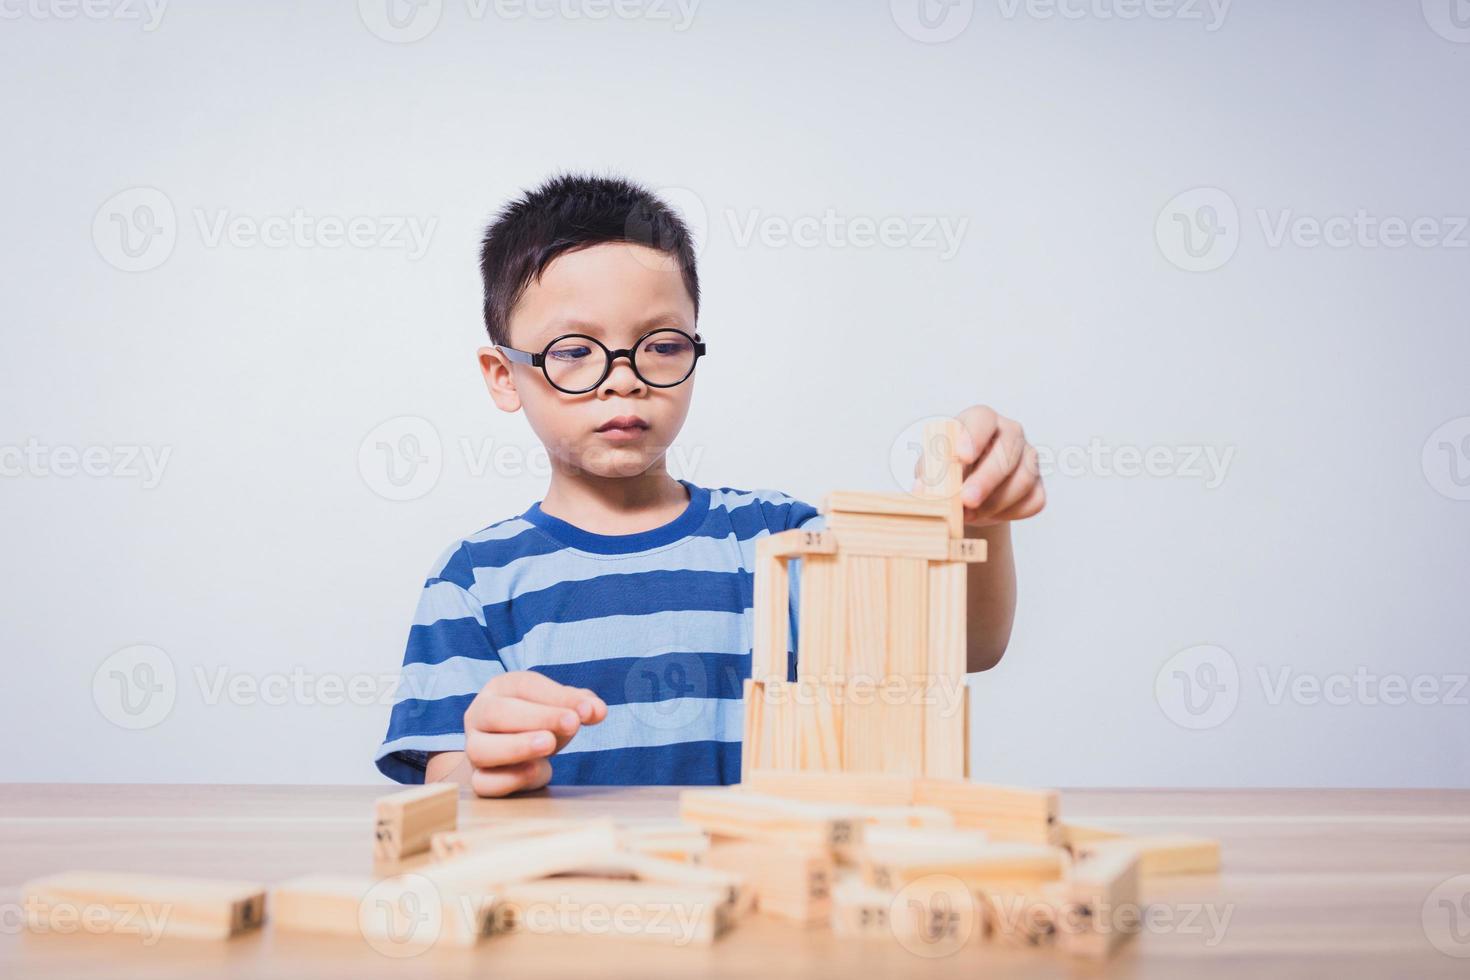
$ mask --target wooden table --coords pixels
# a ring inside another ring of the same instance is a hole
[[[1071,959],[1056,952],[974,944],[944,958],[923,958],[894,942],[840,939],[826,929],[805,930],[760,916],[748,917],[712,946],[673,948],[613,938],[492,937],[473,949],[434,949],[410,961],[387,958],[358,940],[261,931],[226,942],[162,941],[148,948],[128,937],[34,935],[21,930],[18,885],[28,878],[72,867],[276,880],[312,871],[370,871],[371,802],[386,787],[0,785],[0,977],[134,977],[161,980],[220,975],[295,980],[304,977],[590,977],[811,976],[820,977],[1023,976],[1252,977],[1470,977],[1470,961],[1436,949],[1470,955],[1470,791],[1075,791],[1063,793],[1063,815],[1136,832],[1180,832],[1215,836],[1223,841],[1225,869],[1221,875],[1152,879],[1144,887],[1152,924],[1105,965]],[[667,817],[675,812],[678,787],[588,788],[549,791],[518,799],[464,801],[461,821],[512,815]]]

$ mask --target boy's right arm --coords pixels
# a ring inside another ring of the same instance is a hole
[[[465,751],[438,752],[428,758],[424,782],[456,782],[469,785],[478,796],[498,797],[546,786],[552,773],[549,757],[566,746],[584,724],[597,724],[607,716],[607,706],[592,690],[563,685],[535,671],[511,671],[494,677],[480,690],[464,714]]]

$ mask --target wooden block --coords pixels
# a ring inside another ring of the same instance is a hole
[[[939,878],[916,882],[899,891],[875,888],[857,879],[841,879],[833,888],[831,922],[834,931],[838,936],[898,941],[906,948],[934,958],[951,955],[969,943],[984,938],[984,917],[975,895],[951,879]]]
[[[265,886],[253,882],[96,871],[69,871],[31,880],[22,885],[27,928],[34,932],[67,934],[104,932],[138,937],[145,945],[153,945],[161,938],[224,939],[260,925],[265,915]]]
[[[949,682],[962,682],[967,672],[967,590],[968,568],[962,563],[946,561],[927,563],[927,626],[925,636],[928,651],[926,661],[927,670],[934,679]]]
[[[963,427],[957,419],[943,419],[927,423],[923,429],[917,485],[917,496],[943,502],[946,506],[946,522],[950,538],[961,538],[963,534],[963,504],[960,498],[963,476],[963,466],[958,456]]]
[[[1052,790],[1020,788],[951,780],[921,779],[916,782],[915,803],[938,806],[951,811],[958,827],[974,827],[986,830],[993,839],[1061,845],[1062,841],[1061,827],[1058,818],[1058,794]]]
[[[836,538],[837,554],[842,556],[863,555],[920,558],[930,560],[948,560],[950,545],[949,527],[944,519],[934,517],[861,514],[837,512],[827,516],[827,529]]]
[[[469,851],[445,861],[425,866],[416,873],[430,879],[445,889],[446,894],[469,895],[494,895],[502,884],[568,873],[578,868],[594,864],[618,849],[616,830],[610,821],[582,821],[578,827],[506,841],[500,844]]]
[[[927,651],[929,616],[929,562],[912,558],[890,558],[888,562],[888,647],[885,678],[899,678],[921,690],[930,671]]]
[[[887,666],[887,652],[889,609],[888,559],[876,556],[843,554],[839,559],[844,588],[847,647],[841,675],[845,680],[862,679],[876,684],[881,681]]]
[[[718,890],[632,880],[624,881],[598,878],[564,877],[512,884],[502,889],[495,907],[497,930],[559,936],[580,935],[654,942],[675,946],[708,945],[725,932],[732,922],[733,909]]]
[[[870,684],[865,691],[859,684],[849,684],[844,688],[843,717],[843,753],[844,769],[849,772],[866,774],[889,772],[885,767],[885,726],[888,716]]]
[[[757,548],[763,547],[765,556],[779,558],[798,557],[813,554],[835,554],[837,549],[835,539],[826,530],[803,530],[798,528],[768,535],[758,541]]]
[[[913,516],[948,519],[949,509],[947,501],[904,493],[881,493],[861,491],[832,491],[823,500],[821,510],[829,516],[836,512],[876,515]]]
[[[661,820],[644,820],[619,826],[617,835],[620,846],[636,853],[697,865],[702,863],[709,847],[709,837],[699,828],[676,819]]]
[[[764,841],[716,837],[707,856],[711,866],[737,872],[744,876],[755,890],[755,906],[758,911],[801,924],[807,924],[824,920],[830,915],[830,891],[835,869],[833,856],[826,848],[795,845],[778,841]]]
[[[396,861],[429,850],[433,833],[456,829],[459,791],[457,783],[431,783],[380,797],[375,803],[375,858],[384,861]]]
[[[743,706],[741,773],[743,782],[756,766],[761,750],[763,709],[765,697],[765,688],[763,682],[747,678],[743,682]]]
[[[742,784],[742,788],[763,794],[817,803],[908,807],[914,797],[914,779],[909,776],[852,772],[830,773],[792,773],[758,768],[751,771]]]
[[[799,605],[798,677],[804,679],[819,679],[843,662],[843,639],[841,632],[846,620],[839,615],[841,607],[838,560],[835,555],[819,555],[802,558]]]
[[[1056,942],[1058,909],[1052,899],[1038,889],[1001,884],[980,889],[975,894],[983,912],[985,933],[989,940],[1001,945],[1022,948],[1052,947]]]
[[[922,695],[916,692],[902,691],[903,697],[894,703],[886,703],[882,698],[877,702],[883,725],[879,733],[880,770],[886,773],[920,776],[924,773],[924,725],[927,708],[920,700]]]
[[[972,563],[982,563],[988,560],[988,541],[983,538],[962,538],[951,538],[949,544],[949,560],[953,562]]]
[[[1057,942],[1061,949],[1072,954],[1097,958],[1105,958],[1122,942],[1139,931],[1142,923],[1139,899],[1139,860],[1136,852],[1126,848],[1111,847],[1073,865],[1067,880],[1048,886],[1045,892],[1052,897],[1057,909]]]
[[[1220,845],[1217,840],[1180,835],[1158,835],[1081,841],[1073,845],[1072,850],[1079,862],[1099,857],[1116,849],[1126,849],[1136,852],[1139,858],[1139,873],[1145,877],[1172,875],[1217,873],[1220,868]]]
[[[923,775],[930,778],[961,781],[965,779],[968,736],[967,729],[969,690],[961,679],[957,690],[952,688],[954,680],[936,680],[926,695],[923,718],[924,757]],[[958,693],[957,704],[953,696]]]
[[[680,818],[704,829],[707,833],[768,843],[782,843],[800,847],[824,849],[856,843],[861,840],[862,820],[848,808],[785,799],[740,789],[690,789],[680,793]]]
[[[737,869],[727,869],[708,864],[696,865],[620,850],[609,853],[603,858],[567,873],[570,877],[601,878],[614,878],[700,889],[723,896],[733,912],[742,912],[753,905],[754,891],[747,874]]]
[[[838,771],[842,770],[841,707],[842,685],[831,685],[803,679],[791,687],[796,697],[795,716],[798,728],[798,760],[796,768],[801,771]]]
[[[1076,856],[1076,849],[1079,845],[1107,840],[1117,840],[1127,836],[1123,832],[1095,825],[1078,823],[1064,820],[1061,824],[1062,844],[1070,849]]]
[[[864,881],[877,888],[897,889],[926,877],[944,874],[958,879],[972,888],[1003,885],[1035,885],[1060,879],[1064,868],[1064,851],[1048,845],[984,841],[976,842],[935,830],[927,843],[901,844],[865,843],[861,849],[859,862]]]
[[[395,954],[410,955],[437,945],[471,946],[492,932],[494,925],[494,897],[488,894],[465,894],[441,887],[429,878],[415,873],[379,878],[363,875],[313,874],[291,879],[276,886],[271,892],[271,916],[276,929],[357,937],[376,947],[392,949]]]
[[[786,681],[788,677],[790,642],[790,587],[786,559],[779,556],[780,544],[771,544],[773,537],[757,540],[753,590],[753,635],[751,677],[758,681]]]
[[[435,861],[447,861],[471,852],[504,845],[517,840],[552,833],[583,829],[592,826],[602,826],[611,831],[615,826],[611,819],[563,818],[535,818],[506,820],[473,827],[437,832],[431,836],[430,849]]]

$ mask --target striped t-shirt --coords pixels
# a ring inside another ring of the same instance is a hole
[[[401,783],[422,783],[428,753],[464,749],[463,713],[486,681],[508,670],[535,670],[559,682],[595,691],[609,707],[604,721],[582,728],[552,760],[552,784],[727,784],[739,781],[743,711],[743,682],[751,673],[754,546],[761,537],[798,527],[820,529],[825,519],[812,506],[778,491],[703,488],[682,480],[691,499],[681,516],[655,529],[627,535],[594,534],[543,512],[539,503],[452,545],[440,556],[420,595],[386,736],[375,757],[380,771]],[[791,673],[794,677],[800,561],[791,566]]]

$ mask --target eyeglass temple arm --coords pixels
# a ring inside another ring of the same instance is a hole
[[[515,349],[504,345],[497,345],[494,347],[505,354],[511,360],[519,363],[537,366],[540,359],[540,355]]]

